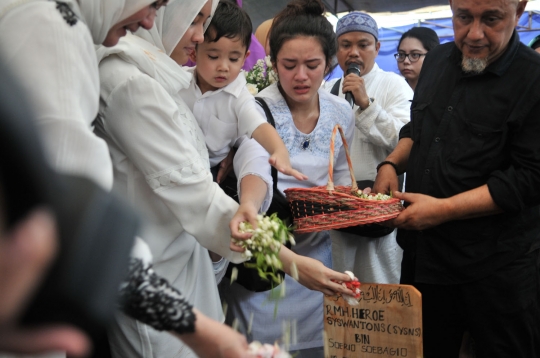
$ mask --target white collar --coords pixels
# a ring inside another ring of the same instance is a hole
[[[236,79],[224,87],[218,89],[214,91],[208,91],[204,94],[201,95],[201,97],[208,97],[217,94],[221,92],[225,92],[230,94],[237,98],[239,97],[245,87],[247,82],[243,73],[240,73]],[[195,67],[189,68],[184,67],[188,72],[192,74],[190,86],[194,87],[197,93],[201,94],[202,93],[199,87],[196,82]]]

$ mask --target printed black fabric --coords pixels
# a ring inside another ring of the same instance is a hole
[[[69,6],[69,5],[63,2],[56,1],[56,8],[61,14],[64,19],[68,24],[68,25],[73,26],[77,23],[78,19],[76,15],[73,11]]]
[[[120,294],[123,311],[130,316],[150,326],[159,331],[174,331],[181,334],[194,332],[195,328],[195,316],[191,308],[193,308],[180,292],[170,285],[168,281],[156,275],[151,266],[145,264],[139,259],[132,258],[130,262],[128,281],[121,286]]]

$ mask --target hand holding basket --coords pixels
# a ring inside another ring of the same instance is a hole
[[[329,175],[327,185],[310,188],[289,188],[284,191],[292,211],[296,234],[328,230],[376,223],[392,219],[398,216],[403,207],[399,199],[380,200],[364,199],[357,196],[358,188],[354,175],[348,147],[341,125],[336,125],[333,130],[330,145]],[[339,129],[347,159],[351,178],[351,186],[334,186],[333,179],[333,170],[335,137]]]

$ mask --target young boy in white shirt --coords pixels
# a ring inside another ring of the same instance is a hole
[[[247,89],[245,76],[240,73],[245,60],[249,55],[249,46],[251,41],[252,25],[250,18],[242,8],[229,1],[221,1],[204,36],[204,43],[199,44],[190,57],[196,64],[195,68],[190,69],[194,75],[189,87],[179,92],[186,103],[192,110],[204,134],[210,158],[211,167],[215,168],[225,159],[231,150],[247,138],[252,137],[270,154],[269,163],[284,174],[293,176],[299,180],[306,180],[306,176],[291,167],[288,151],[277,132],[258,111],[256,101]]]

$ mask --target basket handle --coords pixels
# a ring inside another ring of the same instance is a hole
[[[358,189],[357,183],[354,174],[351,160],[349,152],[349,148],[342,128],[339,124],[336,124],[333,129],[330,144],[330,150],[329,173],[329,177],[327,185],[327,189],[330,193],[334,190],[333,173],[334,157],[335,137],[338,130],[341,136],[346,155],[348,165],[352,182],[351,187],[351,191],[355,193]]]

